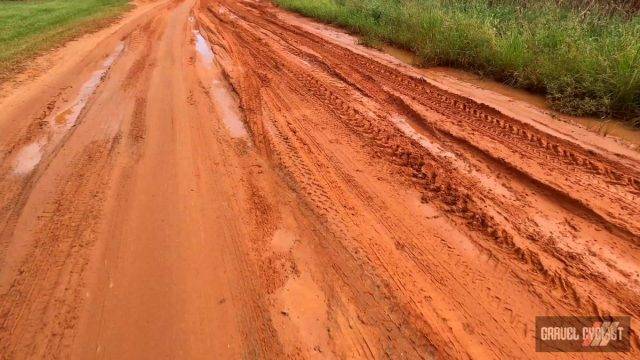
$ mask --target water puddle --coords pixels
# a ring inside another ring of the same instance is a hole
[[[212,67],[214,58],[214,54],[209,45],[207,41],[198,30],[192,30],[195,38],[195,47],[197,52],[205,67],[210,68]]]
[[[26,146],[19,151],[15,158],[15,163],[14,174],[19,175],[25,175],[31,172],[40,162],[47,147],[58,143],[69,129],[75,125],[89,99],[93,94],[117,58],[120,56],[124,49],[124,42],[120,42],[115,49],[103,62],[100,68],[92,73],[91,77],[81,86],[78,96],[72,105],[56,113],[48,119],[48,131],[53,135],[48,137],[43,137],[37,141]]]
[[[124,43],[120,42],[113,53],[108,58],[104,60],[100,69],[96,70],[86,82],[82,86],[78,96],[72,106],[56,114],[52,119],[51,124],[55,130],[61,131],[65,131],[71,128],[77,121],[81,113],[89,99],[115,61],[121,54],[124,49]]]
[[[407,64],[414,66],[420,66],[421,62],[420,58],[412,52],[401,49],[386,44],[380,45],[380,51],[381,51]]]
[[[231,136],[235,138],[248,138],[248,133],[242,119],[239,107],[236,99],[225,79],[221,77],[220,79],[214,79],[212,83],[212,90],[211,94],[216,105],[216,109],[222,118]]]
[[[19,175],[23,175],[27,174],[33,170],[38,164],[42,158],[43,152],[43,147],[47,142],[40,140],[23,147],[17,154],[15,159],[15,163],[14,174]]]
[[[248,133],[243,121],[238,101],[231,88],[224,76],[220,67],[215,61],[215,55],[207,41],[198,30],[193,30],[195,41],[195,46],[199,60],[202,64],[208,76],[212,78],[210,92],[211,99],[213,100],[217,113],[222,119],[232,138],[248,138]]]

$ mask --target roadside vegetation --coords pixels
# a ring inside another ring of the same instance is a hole
[[[640,127],[640,17],[637,13],[640,1],[606,0],[585,1],[575,0],[273,0],[280,6],[326,22],[343,26],[361,35],[364,43],[373,46],[384,41],[415,52],[425,66],[448,66],[470,70],[520,88],[524,88],[545,94],[554,108],[569,114],[580,115],[612,116],[627,119],[633,126]]]
[[[77,36],[107,24],[124,11],[130,7],[128,0],[49,0],[15,1],[0,0],[0,82],[19,70],[26,60],[44,51],[57,46]]]

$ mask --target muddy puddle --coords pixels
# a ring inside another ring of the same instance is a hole
[[[43,141],[37,141],[24,147],[20,150],[16,156],[15,161],[14,174],[19,175],[23,175],[27,174],[33,170],[41,160],[43,153],[43,147],[46,143]]]
[[[124,43],[120,42],[112,54],[104,60],[100,69],[96,70],[86,82],[82,85],[78,96],[74,102],[73,105],[58,113],[51,119],[50,123],[54,128],[56,130],[61,130],[66,131],[76,123],[91,96],[95,91],[102,80],[115,61],[121,54],[124,49]]]
[[[543,96],[535,94],[503,84],[463,70],[444,67],[421,68],[422,63],[419,57],[411,52],[385,44],[380,46],[380,51],[406,64],[416,67],[419,72],[433,80],[451,79],[467,83],[482,89],[492,91],[518,101],[523,102],[538,108],[563,121],[579,125],[602,136],[611,136],[619,138],[636,145],[640,146],[640,131],[632,128],[622,121],[615,119],[602,119],[590,117],[578,117],[561,114],[552,110],[547,101]]]
[[[41,160],[46,150],[60,142],[63,137],[77,122],[89,100],[96,90],[117,58],[121,55],[124,49],[124,42],[120,42],[114,50],[102,63],[100,68],[92,73],[89,79],[82,84],[76,98],[71,105],[62,109],[47,119],[48,128],[45,130],[49,135],[44,135],[34,142],[26,146],[19,150],[15,158],[14,174],[19,175],[25,175],[34,170]]]
[[[198,54],[202,62],[205,67],[209,68],[213,65],[214,55],[206,39],[202,36],[200,32],[196,30],[192,30],[195,38],[195,47]]]
[[[215,62],[215,55],[208,42],[196,28],[193,32],[195,39],[195,48],[198,55],[198,60],[211,78],[211,85],[210,90],[211,98],[215,105],[216,110],[224,123],[231,137],[247,139],[248,133],[243,121],[238,101],[230,85],[227,81],[219,64]]]
[[[211,93],[216,104],[221,117],[227,128],[231,136],[235,138],[247,138],[248,134],[242,119],[238,103],[229,85],[221,75],[219,78],[213,80],[212,85]]]

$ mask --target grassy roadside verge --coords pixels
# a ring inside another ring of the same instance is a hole
[[[104,26],[130,7],[129,0],[25,0],[15,1],[0,0],[0,82],[19,71],[27,60],[44,51],[55,47],[75,37],[98,28]]]
[[[569,1],[551,0],[273,0],[279,6],[326,22],[343,26],[361,35],[365,44],[387,42],[415,52],[426,66],[448,66],[470,70],[514,86],[544,93],[556,110],[575,115],[613,116],[627,119],[633,126],[640,127],[640,15],[615,9],[607,5],[573,6]],[[600,0],[604,5],[608,0]]]

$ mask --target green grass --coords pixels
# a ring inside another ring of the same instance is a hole
[[[20,69],[28,59],[44,51],[55,47],[81,34],[95,29],[106,24],[130,7],[128,0],[50,0],[12,1],[0,0],[0,81],[9,77]]]
[[[546,94],[554,108],[569,114],[623,117],[640,128],[640,17],[634,12],[603,5],[580,6],[581,1],[543,0],[291,0],[273,0],[283,7],[326,22],[343,26],[363,36],[365,44],[390,43],[415,52],[426,66],[448,66],[470,70],[514,86]]]

